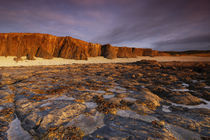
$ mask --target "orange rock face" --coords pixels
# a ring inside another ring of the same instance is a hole
[[[104,58],[112,59],[117,58],[118,51],[118,47],[114,47],[109,44],[105,45],[103,45],[101,51],[102,49],[102,56],[106,57]]]
[[[89,56],[90,57],[103,56],[110,59],[119,58],[127,58],[139,56],[153,56],[158,55],[158,52],[151,49],[134,48],[122,47],[116,47],[109,45],[103,45],[92,43],[91,43],[70,37],[59,37],[47,34],[31,33],[0,33],[0,56],[15,56],[19,57],[24,56],[29,56],[32,58],[35,56],[49,59],[55,57],[60,57],[68,59],[85,60],[87,60]]]
[[[137,56],[133,53],[133,49],[132,48],[124,47],[119,47],[117,55],[117,57],[122,58],[128,58],[135,57]]]
[[[137,56],[143,56],[143,48],[133,48],[133,53]]]
[[[11,33],[7,34],[3,33],[1,34],[0,35],[0,55],[3,56],[25,56],[27,55],[40,57],[45,58],[59,57],[73,59],[83,59],[83,60],[87,59],[88,55],[88,47],[89,43],[87,42],[76,39],[69,37],[58,37],[51,35],[46,34],[18,33]]]
[[[102,55],[101,50],[101,45],[99,44],[89,43],[88,47],[88,51],[89,57],[93,57],[100,56]]]

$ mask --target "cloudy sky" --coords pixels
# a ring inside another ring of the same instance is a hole
[[[206,50],[206,49],[210,50],[210,0],[0,0],[0,32],[30,32],[47,33],[59,36],[70,36],[84,40],[103,44],[108,43],[118,46],[124,46],[144,48],[153,48],[159,50],[193,50],[197,49]]]

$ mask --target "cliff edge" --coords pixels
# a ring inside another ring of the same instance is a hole
[[[147,56],[151,56],[156,55],[157,51],[155,51],[151,49],[133,48],[123,47],[114,47],[108,44],[106,45],[91,43],[70,37],[58,37],[53,35],[36,33],[0,33],[0,56],[18,56],[16,57],[26,56],[30,59],[33,59],[34,56],[39,57],[46,58],[59,57],[63,58],[81,60],[85,60],[89,57],[103,56],[107,58],[113,59],[114,58],[127,58],[146,55]]]
[[[170,53],[164,52],[160,52],[147,48],[140,48],[118,47],[114,47],[109,44],[103,45],[84,41],[67,36],[68,37],[59,37],[52,35],[48,34],[32,33],[0,33],[0,56],[17,56],[18,59],[22,56],[27,56],[28,59],[33,59],[34,56],[39,57],[45,58],[49,59],[55,57],[59,57],[69,59],[86,60],[90,57],[103,56],[110,59],[117,58],[130,58],[140,56],[146,56],[171,55]]]

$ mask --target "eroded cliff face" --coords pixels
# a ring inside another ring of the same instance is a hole
[[[88,42],[83,41],[69,37],[57,37],[52,35],[44,34],[34,34],[26,33],[28,34],[16,33],[13,33],[9,34],[0,34],[0,55],[3,56],[25,56],[28,54],[39,57],[46,58],[58,57],[74,59],[87,59],[88,55]]]
[[[107,58],[113,59],[114,58],[127,58],[146,55],[147,56],[153,56],[158,55],[158,52],[151,49],[134,48],[122,47],[116,47],[109,45],[103,45],[86,42],[81,40],[70,37],[59,37],[47,34],[31,33],[0,33],[0,56],[15,56],[19,57],[24,56],[33,56],[45,58],[60,57],[70,59],[85,60],[89,57],[103,56]]]

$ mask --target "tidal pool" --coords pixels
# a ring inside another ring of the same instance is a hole
[[[172,105],[174,105],[174,106],[181,106],[181,107],[189,108],[189,109],[196,109],[196,108],[206,108],[206,109],[210,109],[210,101],[207,101],[207,100],[203,99],[200,98],[200,100],[202,100],[203,102],[205,102],[205,103],[202,103],[198,105],[183,105],[183,104],[176,104],[176,103],[171,103]],[[206,104],[205,104],[206,103]]]

